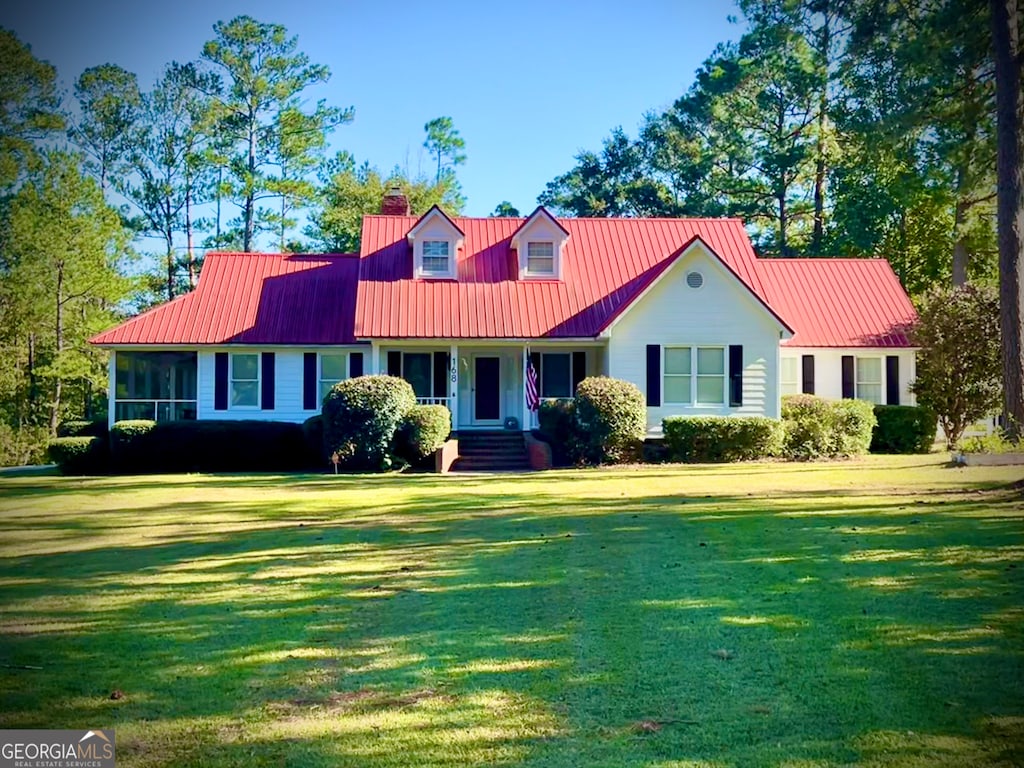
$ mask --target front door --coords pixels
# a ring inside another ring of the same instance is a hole
[[[475,356],[474,361],[474,422],[478,423],[497,422],[501,421],[500,396],[500,358],[496,356]]]

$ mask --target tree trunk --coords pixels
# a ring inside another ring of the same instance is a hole
[[[217,248],[221,247],[221,188],[223,181],[223,165],[218,168],[218,174],[216,200],[216,224],[215,231]]]
[[[831,43],[831,32],[828,1],[825,0],[820,9],[823,17],[823,22],[819,42],[819,54],[822,71],[821,91],[819,97],[816,146],[816,161],[814,187],[814,207],[811,252],[815,255],[820,255],[824,246],[824,209],[827,166],[825,133],[827,126],[829,78],[829,51]]]
[[[250,126],[248,134],[248,175],[244,207],[244,220],[243,251],[250,252],[254,231],[254,202],[255,192],[253,186],[255,182],[256,161],[255,156],[256,149],[255,126],[255,117],[250,113]]]
[[[967,247],[966,240],[962,231],[966,217],[967,205],[963,199],[959,199],[955,207],[954,230],[955,240],[952,253],[952,283],[953,287],[964,285],[968,279],[967,273],[969,260],[969,253]]]
[[[195,289],[195,260],[193,246],[193,230],[191,214],[191,188],[192,180],[190,176],[186,176],[185,203],[185,221],[187,258],[187,275],[189,290]]]
[[[1017,0],[990,0],[996,82],[997,140],[997,170],[998,186],[997,219],[999,254],[1000,302],[1004,388],[1004,425],[1010,439],[1018,439],[1024,429],[1024,325],[1022,321],[1022,304],[1024,300],[1024,196],[1024,131],[1022,109],[1022,68]]]
[[[166,286],[168,302],[174,298],[174,276],[175,272],[173,240],[173,234],[171,230],[167,230],[165,233],[167,278]]]
[[[62,265],[58,265],[57,274],[55,311],[55,351],[58,364],[60,355],[64,348],[63,325],[63,301],[62,297],[64,276]],[[62,379],[59,373],[55,378],[54,396],[51,408],[49,431],[51,437],[55,437],[59,423],[62,388]]]
[[[777,193],[778,209],[779,237],[779,249],[781,257],[790,255],[787,239],[788,217],[788,213],[786,205],[786,196],[784,191]]]

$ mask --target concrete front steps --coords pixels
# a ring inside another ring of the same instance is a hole
[[[503,430],[499,431],[462,431],[457,434],[459,457],[452,466],[452,471],[492,471],[497,472],[530,470],[530,465],[522,432],[515,430]]]

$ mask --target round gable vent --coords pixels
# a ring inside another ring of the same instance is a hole
[[[688,286],[693,289],[698,289],[702,287],[704,280],[702,273],[693,271],[686,274],[686,281]]]

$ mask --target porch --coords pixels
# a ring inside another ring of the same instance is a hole
[[[537,415],[527,408],[524,373],[528,354],[537,374],[539,395],[542,400],[571,398],[579,381],[588,376],[604,374],[607,370],[606,346],[602,343],[589,341],[545,342],[541,343],[505,342],[465,345],[407,341],[376,347],[377,371],[404,378],[412,385],[419,403],[444,405],[452,412],[454,431],[509,429],[526,431],[537,427]]]

